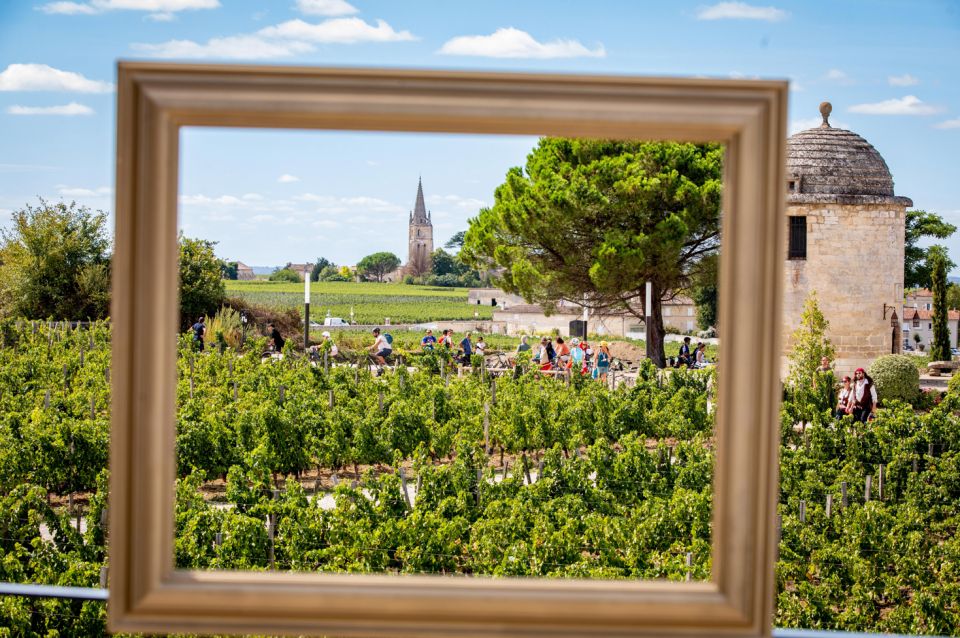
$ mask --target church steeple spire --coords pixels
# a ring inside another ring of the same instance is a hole
[[[430,221],[425,205],[422,184],[422,178],[418,178],[418,187],[414,211],[413,212],[412,218],[413,223],[429,223]]]

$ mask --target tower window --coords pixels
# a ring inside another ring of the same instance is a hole
[[[805,260],[807,256],[807,239],[806,216],[789,216],[789,225],[788,259],[793,260]]]

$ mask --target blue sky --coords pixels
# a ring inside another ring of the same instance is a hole
[[[366,66],[791,79],[790,117],[794,130],[815,125],[822,99],[834,104],[833,122],[864,136],[883,154],[893,174],[897,193],[960,226],[960,184],[956,154],[960,138],[960,3],[943,1],[737,2],[484,1],[475,3],[320,0],[237,1],[227,0],[115,0],[37,1],[5,0],[0,6],[0,226],[7,223],[9,212],[41,197],[72,200],[108,211],[113,207],[115,66],[119,58],[330,66]],[[189,235],[218,240],[221,256],[260,266],[323,257],[350,264],[376,250],[393,250],[404,258],[406,221],[421,174],[439,245],[487,203],[507,168],[522,163],[532,138],[193,129],[184,131],[182,141],[181,224]],[[954,260],[960,262],[960,233],[948,242]]]

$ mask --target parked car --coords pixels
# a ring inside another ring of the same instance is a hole
[[[335,327],[340,326],[347,326],[350,324],[341,318],[337,317],[325,317],[323,324],[325,326],[331,326]]]

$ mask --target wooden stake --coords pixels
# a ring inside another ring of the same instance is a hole
[[[382,413],[384,409],[384,394],[382,389],[378,391],[378,395],[379,411]]]
[[[490,419],[489,418],[490,404],[485,402],[484,407],[484,412],[483,425],[485,445],[485,453],[489,455],[491,451],[489,436]]]
[[[496,377],[491,377],[491,404],[495,406],[496,404],[496,388],[497,386],[496,381]]]
[[[847,482],[841,482],[841,505],[844,509],[848,507],[849,503],[847,493]]]
[[[334,406],[334,390],[330,388],[328,395],[328,407],[332,409]]]
[[[872,475],[867,475],[866,477],[864,494],[865,502],[869,502],[870,501],[872,482]]]
[[[692,566],[692,552],[687,552],[685,560],[686,568],[686,573],[685,580],[690,583],[692,576],[691,570]]]
[[[279,389],[279,399],[280,403],[283,403],[285,399],[285,386],[280,384]]]
[[[882,463],[878,469],[878,500],[883,500],[884,474],[884,467]]]
[[[95,397],[91,396],[90,399],[90,419],[93,420],[96,418],[96,410]]]
[[[44,403],[44,408],[49,408],[50,406],[50,397],[51,399],[50,391],[48,388],[45,392]]]
[[[806,500],[801,500],[799,504],[799,518],[801,523],[806,523]]]
[[[412,509],[411,501],[409,496],[406,478],[404,469],[401,467],[399,470],[399,474],[404,497],[406,503],[407,509]]]
[[[108,569],[106,565],[103,565],[100,570],[100,589],[107,589],[108,583]]]
[[[833,497],[829,493],[826,497],[826,504],[825,511],[827,519],[831,518],[832,513]]]
[[[238,400],[238,389],[237,382],[233,380],[233,400],[236,401]]]

